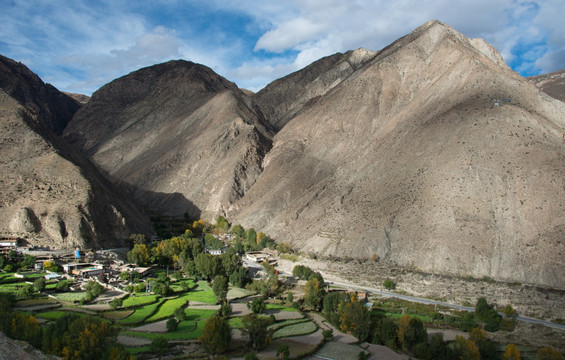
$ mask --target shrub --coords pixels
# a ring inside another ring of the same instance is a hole
[[[388,278],[383,282],[383,286],[387,289],[390,290],[394,290],[396,287],[396,285],[394,281],[389,278]]]
[[[152,340],[150,347],[151,351],[158,354],[162,354],[166,352],[169,348],[169,344],[166,338],[162,337],[157,337]]]
[[[169,318],[166,323],[166,327],[168,332],[172,332],[176,330],[178,327],[179,322],[173,317],[171,318]]]

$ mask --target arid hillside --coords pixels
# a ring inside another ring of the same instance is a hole
[[[262,162],[271,145],[271,134],[252,105],[250,99],[233,84],[204,66],[184,61],[173,61],[142,69],[109,83],[93,94],[92,99],[78,111],[64,133],[65,138],[88,155],[109,179],[129,190],[132,197],[140,205],[162,213],[178,216],[188,213],[193,217],[213,218],[223,213],[250,188],[262,171]]]
[[[557,99],[565,102],[565,70],[561,70],[547,74],[531,77],[527,79],[536,85],[539,89],[551,96]]]
[[[2,57],[1,77],[6,90],[0,88],[0,188],[0,237],[20,237],[30,244],[60,248],[113,246],[122,244],[132,232],[149,234],[150,226],[147,218],[128,200],[115,191],[113,187],[82,155],[75,152],[54,134],[73,101],[53,88],[42,83],[40,79],[20,64]]]
[[[312,100],[275,135],[272,149],[265,158],[263,174],[229,216],[236,222],[261,229],[278,240],[291,242],[299,250],[330,256],[369,258],[374,255],[383,260],[426,271],[493,278],[565,288],[565,270],[562,265],[565,248],[565,155],[565,105],[541,94],[534,86],[507,67],[496,50],[482,40],[467,38],[441,22],[431,21],[382,50],[325,94]]]

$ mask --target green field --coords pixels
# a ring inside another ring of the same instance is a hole
[[[134,311],[135,310],[120,310],[116,311],[112,311],[100,313],[100,317],[110,320],[121,320],[126,318],[131,315]]]
[[[161,299],[158,302],[148,305],[136,309],[134,313],[126,318],[118,321],[120,323],[125,325],[130,324],[135,324],[140,323],[150,316],[156,312],[159,305],[165,300]]]
[[[201,320],[197,321],[193,320],[187,320],[179,323],[179,325],[176,331],[163,334],[161,333],[146,333],[130,331],[122,331],[122,334],[126,335],[130,335],[149,339],[153,339],[159,337],[163,337],[169,340],[197,339],[201,335],[206,322],[206,320]]]
[[[299,310],[289,306],[279,304],[275,304],[267,303],[266,306],[266,310],[276,310],[280,311],[299,312],[297,311]]]
[[[306,335],[314,332],[317,330],[317,326],[313,322],[309,321],[307,322],[301,323],[285,326],[274,332],[273,336],[274,340],[276,338],[288,337],[293,336]]]
[[[37,314],[37,317],[40,318],[53,321],[57,320],[65,315],[66,315],[69,313],[65,311],[45,311],[47,312],[42,312]]]
[[[234,287],[230,287],[230,288],[227,295],[227,299],[230,300],[243,298],[251,295],[256,294],[255,293],[246,289]]]
[[[180,307],[186,305],[186,298],[176,298],[167,300],[161,304],[156,313],[150,317],[146,319],[146,322],[151,322],[163,319],[172,316],[175,310]]]
[[[86,292],[82,291],[78,292],[70,292],[58,293],[54,295],[58,300],[68,302],[80,301],[85,296]]]
[[[123,302],[122,307],[126,308],[135,306],[151,304],[156,302],[160,296],[158,295],[139,295],[137,296],[130,296],[124,299]]]
[[[195,289],[186,293],[182,295],[182,298],[192,301],[211,304],[216,304],[217,300],[212,290],[206,281],[199,281]]]

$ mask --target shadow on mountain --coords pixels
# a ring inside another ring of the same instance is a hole
[[[200,219],[201,211],[196,205],[182,194],[177,192],[173,193],[154,192],[142,189],[135,189],[130,192],[131,198],[139,205],[145,208],[160,214],[177,218],[183,217],[186,212],[191,219]]]

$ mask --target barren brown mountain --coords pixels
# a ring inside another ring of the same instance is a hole
[[[251,104],[250,99],[233,84],[204,66],[184,61],[173,61],[142,69],[109,83],[93,94],[91,100],[79,110],[65,131],[65,137],[88,155],[111,180],[129,189],[134,199],[142,205],[162,213],[180,216],[186,212],[195,217],[214,218],[225,211],[249,189],[261,172],[263,156],[270,150],[271,134],[262,123],[260,117]]]
[[[82,155],[74,152],[52,132],[59,130],[72,115],[72,103],[78,108],[74,101],[50,86],[43,84],[39,78],[24,66],[6,58],[2,58],[0,71],[3,87],[0,92],[0,182],[2,190],[0,194],[0,237],[17,237],[27,240],[29,244],[61,248],[113,246],[121,244],[132,232],[150,233],[149,221],[131,202],[115,192],[112,187]]]
[[[543,91],[549,95],[557,99],[565,102],[565,70],[561,70],[547,74],[545,74],[528,78],[534,84]]]
[[[174,215],[190,214],[212,220],[219,214],[226,214],[233,222],[261,230],[304,251],[329,256],[367,258],[371,257],[431,272],[493,278],[565,289],[565,270],[562,265],[565,229],[565,104],[540,92],[534,85],[508,68],[497,51],[481,39],[468,39],[446,25],[434,20],[376,53],[361,49],[324,58],[304,69],[276,81],[254,95],[245,93],[207,67],[179,60],[138,70],[103,87],[78,111],[64,131],[64,137],[84,152],[110,180],[128,189],[138,203],[159,212]]]
[[[275,135],[272,149],[264,159],[264,173],[229,215],[235,222],[261,229],[281,241],[288,241],[302,251],[334,256],[368,258],[374,254],[381,259],[427,271],[532,283],[565,289],[565,271],[563,267],[565,224],[565,104],[541,94],[534,86],[507,67],[500,56],[490,45],[479,39],[470,40],[444,24],[433,20],[382,50],[325,94],[311,101]]]

